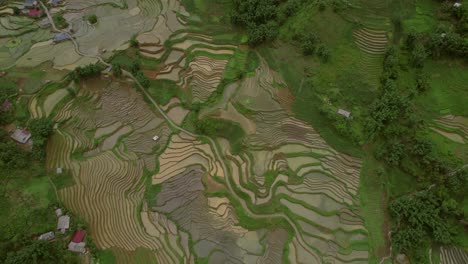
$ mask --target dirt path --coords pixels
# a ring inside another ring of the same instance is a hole
[[[229,176],[229,171],[215,141],[211,138],[193,133],[177,125],[162,109],[157,103],[131,73],[123,69],[123,75],[130,78],[137,84],[140,89],[157,110],[168,123],[172,127],[193,137],[202,137],[208,139],[217,159],[219,160],[225,173]],[[267,214],[257,214],[252,212],[245,201],[235,192],[231,184],[229,177],[226,181],[228,189],[235,198],[240,202],[242,207],[251,217],[259,219],[272,218],[283,218],[291,225],[298,239],[299,244],[314,257],[317,254],[312,250],[309,247],[305,242],[299,230],[293,221],[288,216],[283,213]],[[48,9],[40,0],[39,2],[44,10],[52,26],[53,31],[55,32],[67,34],[75,47],[75,51],[80,55],[86,57],[95,58],[101,63],[107,66],[111,65],[104,61],[100,56],[94,55],[90,55],[82,53],[79,48],[79,45],[72,35],[65,31],[60,30],[56,27]]]

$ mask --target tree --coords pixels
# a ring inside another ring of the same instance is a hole
[[[17,91],[16,84],[13,82],[6,79],[0,79],[0,104],[4,102],[6,100],[16,95]]]
[[[146,75],[142,72],[141,71],[137,72],[137,73],[135,77],[140,84],[145,88],[148,88],[150,86],[150,82]]]
[[[317,35],[313,33],[308,33],[308,34],[302,37],[301,40],[301,48],[304,55],[311,55],[315,53],[317,43],[319,42],[319,39]]]
[[[52,18],[55,25],[60,29],[65,28],[69,26],[68,22],[66,21],[61,13],[56,13],[58,14],[54,14]]]
[[[129,41],[130,46],[135,48],[138,47],[139,43],[137,39],[136,40],[136,35],[132,35],[132,36]]]
[[[120,65],[121,64],[113,63],[112,66],[112,71],[114,75],[115,76],[119,78],[122,76],[122,69]]]
[[[278,24],[277,19],[279,11],[278,5],[280,1],[272,0],[234,0],[233,6],[234,6],[231,16],[232,23],[236,25],[245,27],[247,30],[250,45],[257,45],[267,40],[274,39],[278,33]],[[290,12],[292,8],[287,8],[286,12]]]
[[[29,154],[18,146],[18,145],[9,140],[5,139],[5,142],[0,143],[0,167],[3,171],[3,169],[19,169],[27,167],[29,160]]]
[[[89,16],[88,17],[87,19],[90,24],[96,24],[98,20],[97,21],[97,16],[94,14],[93,14]]]
[[[14,15],[19,15],[21,11],[17,6],[13,6],[12,8]]]
[[[39,119],[32,119],[29,123],[29,128],[32,136],[33,142],[33,157],[41,161],[45,156],[45,145],[49,136],[51,135],[53,131],[54,123],[52,119],[48,118],[41,118]]]
[[[410,61],[413,67],[420,68],[422,68],[424,64],[424,62],[427,56],[426,50],[425,50],[424,46],[420,45],[416,45],[412,52],[411,51]]]
[[[423,92],[428,90],[430,87],[430,85],[428,79],[429,79],[427,75],[422,72],[418,72],[416,76],[416,87],[419,92]]]
[[[131,65],[130,68],[130,70],[132,74],[136,74],[140,71],[141,67],[140,66],[140,62],[138,60],[134,60]]]
[[[319,57],[321,61],[325,63],[329,61],[330,57],[330,51],[326,46],[322,45],[320,45],[317,50],[317,54]]]

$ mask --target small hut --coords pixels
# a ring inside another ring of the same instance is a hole
[[[60,230],[61,233],[64,233],[69,229],[70,225],[70,216],[66,215],[63,215],[58,218],[58,220],[57,229]]]
[[[337,113],[349,119],[351,116],[351,112],[345,111],[347,110],[339,109],[338,109]]]
[[[50,241],[51,240],[55,238],[55,235],[53,231],[51,231],[40,235],[38,238],[38,240]]]

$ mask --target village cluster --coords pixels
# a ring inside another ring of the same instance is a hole
[[[85,254],[87,252],[85,240],[86,234],[86,230],[76,230],[71,240],[68,245],[68,250],[74,252],[81,253]],[[61,208],[55,208],[55,214],[57,217],[57,229],[61,234],[65,234],[70,228],[70,220],[71,220],[70,216],[63,213]],[[49,231],[39,236],[37,240],[50,241],[55,239],[55,231]]]
[[[35,18],[39,18],[45,16],[44,12],[40,8],[38,1],[34,0],[25,0],[23,7],[25,7],[21,10],[21,14],[29,16]],[[58,43],[70,39],[71,35],[64,32],[57,32],[52,38],[53,43]],[[51,21],[47,16],[38,22],[39,27],[43,28],[47,28],[51,26]],[[56,7],[61,5],[63,0],[49,0],[46,4],[51,7]]]

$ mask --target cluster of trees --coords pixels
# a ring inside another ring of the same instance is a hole
[[[134,60],[130,67],[130,71],[135,77],[138,82],[145,88],[149,88],[151,84],[149,79],[148,78],[141,69],[140,61],[138,60]]]
[[[434,184],[424,190],[403,196],[391,202],[389,206],[390,214],[395,221],[398,228],[392,235],[392,241],[393,249],[397,252],[405,252],[417,263],[427,263],[427,247],[429,247],[431,242],[436,242],[442,244],[449,244],[454,242],[454,238],[459,229],[457,226],[457,219],[462,218],[463,213],[461,206],[465,192],[468,187],[468,172],[465,168],[454,173],[447,175],[442,183]]]
[[[423,259],[427,258],[427,247],[433,242],[447,244],[453,242],[453,230],[457,228],[457,222],[462,216],[461,212],[463,197],[462,190],[467,190],[468,175],[466,170],[462,170],[454,175],[449,173],[451,169],[460,164],[457,159],[440,155],[432,141],[422,132],[425,128],[424,123],[415,110],[414,99],[418,94],[430,88],[426,77],[421,71],[417,71],[415,85],[408,87],[400,87],[398,80],[400,67],[399,56],[396,49],[392,47],[385,54],[383,70],[381,77],[381,94],[371,107],[369,117],[366,123],[366,134],[380,144],[380,148],[375,153],[376,157],[391,167],[396,167],[408,174],[418,179],[422,186],[431,186],[421,191],[405,195],[391,202],[389,208],[396,225],[392,233],[392,244],[395,251],[405,253],[418,263],[424,263]],[[417,50],[419,39],[409,35],[406,42],[406,47],[411,50]],[[414,55],[410,53],[410,63],[415,67],[423,67],[424,58],[420,60],[420,64],[414,64]]]
[[[103,71],[102,67],[97,64],[91,64],[84,66],[75,68],[75,70],[71,72],[69,76],[71,80],[78,81],[84,78],[88,78],[100,76],[102,69]]]
[[[68,263],[72,264],[75,263],[79,263],[79,259],[70,252],[66,250],[66,244],[57,242],[51,243],[47,241],[35,240],[31,240],[30,238],[26,238],[19,243],[18,247],[8,252],[2,263],[8,264],[29,263]]]
[[[0,135],[1,142],[0,143],[0,169],[6,171],[10,171],[16,169],[22,169],[27,167],[30,161],[30,154],[24,150],[20,148],[17,144],[10,140],[4,132],[3,135]]]
[[[303,33],[295,36],[294,39],[298,41],[300,44],[301,49],[304,55],[309,56],[307,55],[312,55],[317,54],[321,61],[323,62],[327,62],[330,58],[330,50],[322,43],[320,39],[315,33],[311,32],[307,33]]]
[[[96,24],[98,20],[96,15],[94,14],[93,14],[89,16],[88,15],[87,19],[90,24]]]
[[[228,140],[231,144],[231,150],[233,154],[239,153],[244,147],[243,141],[246,135],[243,129],[238,124],[223,119],[207,118],[195,121],[195,130],[197,134],[205,135],[211,138],[222,137]]]
[[[14,97],[16,96],[17,92],[16,86],[15,83],[4,78],[0,80],[0,107],[6,102],[10,102],[12,105],[14,102]],[[13,121],[13,113],[12,109],[7,109],[9,110],[4,111],[0,109],[0,125],[7,123],[9,123]]]
[[[38,160],[43,160],[45,157],[45,148],[47,141],[49,137],[53,131],[54,123],[52,119],[48,118],[41,118],[39,119],[33,119],[29,121],[28,128],[32,135],[33,145],[33,157]]]
[[[54,14],[52,18],[54,23],[56,26],[56,27],[60,29],[65,28],[69,26],[68,22],[65,20],[62,13],[56,13],[58,14]]]
[[[232,22],[235,24],[246,28],[249,38],[249,45],[256,45],[268,40],[274,39],[278,34],[279,25],[277,21],[279,1],[275,0],[234,0],[234,9],[231,15]]]

